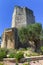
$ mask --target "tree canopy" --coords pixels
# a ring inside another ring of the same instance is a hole
[[[22,43],[24,43],[30,40],[34,40],[32,41],[37,40],[41,37],[40,36],[42,28],[42,25],[39,23],[34,23],[36,24],[31,24],[26,27],[23,27],[18,30],[18,32],[19,38]]]

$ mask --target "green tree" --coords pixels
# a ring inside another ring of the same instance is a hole
[[[40,35],[42,28],[41,24],[37,23],[33,24],[31,24],[26,27],[22,27],[21,30],[20,28],[18,32],[19,36],[21,42],[27,42],[29,40],[34,40],[34,41],[39,39],[40,37]]]
[[[31,39],[32,37],[32,40],[39,39],[40,37],[39,38],[42,28],[41,24],[37,23],[34,24],[30,24],[32,25],[27,26],[29,38]]]
[[[40,45],[40,36],[42,28],[42,25],[38,23],[34,23],[36,24],[32,24],[28,26],[27,27],[28,31],[28,35],[29,39],[30,40],[34,41],[35,45],[35,50],[36,52],[38,48],[39,51]]]
[[[42,25],[39,23],[34,23],[36,24],[31,24],[26,27],[23,27],[20,29],[18,31],[19,38],[21,43],[28,43],[30,41],[28,40],[33,41],[34,41],[36,48],[38,44],[40,47],[39,43],[40,45],[39,41],[40,43],[40,36],[42,28]],[[36,49],[37,51],[37,48]]]
[[[19,38],[22,43],[25,43],[27,40],[27,28],[23,27],[22,28],[18,30],[18,32]]]
[[[43,40],[43,28],[40,35],[40,40]]]

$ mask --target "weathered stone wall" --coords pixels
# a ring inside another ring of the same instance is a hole
[[[35,18],[32,10],[29,9],[25,7],[24,8],[17,6],[16,6],[14,10],[14,11],[12,19],[12,27],[14,27],[19,28],[27,25],[31,23],[35,23]]]
[[[16,32],[17,32],[15,28],[12,28],[5,30],[4,34],[3,32],[2,41],[1,48],[6,48],[11,49],[12,47],[12,49],[16,48],[17,44],[17,36]]]
[[[17,29],[21,27],[27,26],[28,24],[35,23],[35,18],[32,10],[29,9],[25,7],[21,8],[23,7],[16,6],[14,10],[14,12],[12,18],[12,26],[10,27],[13,27],[8,29],[6,30],[5,30],[2,36],[2,41],[1,48],[9,48],[7,49],[13,48],[11,49],[16,48],[17,48],[22,45],[18,44],[21,43],[19,41]],[[24,47],[23,44],[22,46]],[[26,45],[25,44],[25,46],[26,46]]]
[[[26,19],[27,25],[30,24],[35,23],[35,17],[33,11],[27,8],[25,8],[26,12]]]
[[[5,39],[6,41],[6,37],[5,30],[2,36],[1,48],[6,48],[6,44],[4,43],[6,43]]]
[[[15,45],[15,41],[14,34],[10,34],[10,36],[8,32],[7,39],[7,48],[10,49],[10,48],[14,49]],[[11,32],[10,31],[10,33],[11,33]]]

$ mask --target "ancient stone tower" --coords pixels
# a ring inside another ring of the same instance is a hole
[[[12,20],[12,26],[10,27],[14,27],[19,28],[23,26],[25,26],[29,24],[35,23],[35,17],[32,10],[31,10],[26,7],[22,8],[23,7],[16,6],[13,13]]]
[[[6,48],[10,49],[10,48],[14,49],[14,48],[18,47],[19,43],[18,45],[18,42],[17,29],[21,27],[26,26],[29,24],[35,23],[35,17],[32,10],[29,9],[25,7],[21,8],[23,7],[16,6],[14,10],[14,12],[12,18],[12,23],[11,28],[6,29],[3,34],[2,37],[2,41],[1,48]]]

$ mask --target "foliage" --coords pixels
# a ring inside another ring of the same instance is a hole
[[[19,51],[26,51],[28,49],[26,48],[19,48]]]
[[[41,24],[37,23],[33,24],[29,24],[31,25],[27,26],[28,34],[28,36],[30,40],[35,40],[40,38],[40,35],[42,28]]]
[[[9,49],[8,52],[8,54],[13,53],[14,53],[18,50],[14,49]]]
[[[30,47],[27,48],[28,51],[32,51],[33,49]]]
[[[21,42],[24,43],[24,40],[26,43],[27,33],[27,29],[23,27],[22,28],[18,30],[18,34]]]
[[[10,53],[9,56],[9,58],[14,58],[15,53],[14,55],[14,53]]]
[[[6,58],[7,52],[7,50],[5,49],[1,49],[0,47],[0,60],[4,58]]]
[[[40,49],[41,49],[42,52],[43,50],[43,46],[42,45]]]
[[[43,30],[41,31],[40,40],[43,40]]]
[[[18,65],[18,63],[15,64]]]
[[[8,54],[9,59],[10,58],[14,58],[15,54],[16,54],[16,50],[14,49],[9,49]]]
[[[26,53],[25,55],[28,57],[34,56],[38,56],[41,55],[35,52],[30,52],[32,53]]]
[[[41,46],[40,48],[42,55],[43,53],[43,46]]]
[[[3,65],[1,62],[0,65]]]
[[[23,54],[24,53],[20,51],[16,53],[15,56],[16,60],[19,60],[24,57]]]
[[[35,53],[30,54],[33,56],[39,56],[40,54],[33,52]]]
[[[25,62],[25,63],[22,64],[24,65],[30,65],[29,62]]]
[[[18,34],[19,36],[20,42],[25,43],[29,41],[30,40],[38,40],[40,37],[40,35],[42,28],[41,24],[37,23],[33,24],[31,24],[26,27],[22,27],[22,28],[18,30]]]

